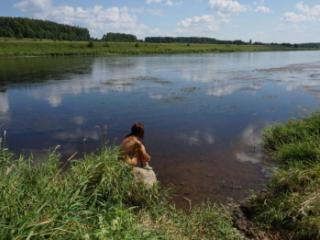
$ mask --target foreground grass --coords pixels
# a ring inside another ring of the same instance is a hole
[[[71,41],[31,40],[26,39],[22,40],[0,38],[0,56],[46,56],[50,55],[54,56],[63,55],[112,55],[121,54],[125,55],[146,54],[164,54],[187,53],[199,53],[222,52],[238,52],[245,51],[249,52],[256,51],[269,51],[290,50],[294,50],[296,49],[283,46],[256,45],[210,44],[176,44],[172,43],[166,44],[142,43],[114,43],[92,42],[92,43],[77,41]]]
[[[278,163],[278,167],[269,185],[266,193],[259,194],[252,200],[253,206],[250,213],[252,220],[256,222],[264,228],[272,231],[279,232],[283,239],[320,239],[320,113],[303,120],[291,121],[286,124],[275,126],[266,130],[264,136],[264,147],[268,154]]]
[[[221,207],[211,204],[206,204],[194,209],[189,214],[178,210],[167,202],[166,192],[158,187],[148,191],[143,189],[140,185],[134,183],[131,173],[131,168],[118,159],[118,152],[114,149],[105,149],[99,154],[88,155],[84,159],[71,162],[69,170],[62,173],[57,154],[51,153],[45,162],[35,164],[28,159],[21,158],[16,159],[5,149],[0,150],[0,239],[122,239],[239,239],[243,239],[239,232],[232,227],[232,220]]]

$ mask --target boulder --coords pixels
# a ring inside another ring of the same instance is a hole
[[[148,166],[149,167],[143,168],[137,167],[133,167],[134,182],[135,181],[137,183],[142,183],[145,187],[146,189],[150,189],[156,184],[157,180],[156,175],[152,168]]]

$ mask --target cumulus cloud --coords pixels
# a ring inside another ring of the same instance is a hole
[[[271,11],[271,9],[265,6],[258,6],[255,8],[255,12],[262,13],[270,13]]]
[[[239,2],[236,0],[209,0],[208,3],[209,3],[209,7],[217,10],[221,12],[225,12],[236,13],[244,12],[248,9],[247,6],[243,5]]]
[[[213,16],[209,15],[204,15],[200,16],[196,16],[189,18],[187,18],[183,20],[178,23],[178,26],[187,28],[188,27],[193,26],[191,25],[196,25],[204,23],[205,24],[211,24],[215,22]]]
[[[146,0],[145,2],[148,4],[159,4],[161,3],[167,6],[171,6],[180,4],[181,2],[182,1],[172,0]]]
[[[296,4],[296,6],[297,12],[285,12],[283,18],[284,21],[293,23],[308,22],[313,22],[320,21],[320,4],[312,6],[310,6],[304,3],[305,2],[300,2]]]
[[[201,16],[197,16],[186,18],[177,23],[178,28],[177,31],[180,34],[191,34],[195,35],[195,34],[199,35],[204,34],[208,35],[208,31],[211,32],[217,32],[219,28],[219,23],[215,18],[214,16],[210,15],[203,15]]]
[[[125,6],[123,7],[112,7],[108,8],[98,5],[86,8],[67,5],[54,5],[51,0],[22,0],[13,6],[23,12],[31,12],[34,18],[47,19],[63,23],[84,26],[90,29],[92,35],[96,37],[101,37],[104,33],[112,31],[130,33],[132,33],[142,37],[146,34],[155,34],[159,32],[159,30],[155,28],[151,28],[146,25],[139,22],[135,9],[132,9]]]

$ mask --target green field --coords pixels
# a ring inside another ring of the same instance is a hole
[[[117,43],[97,42],[65,41],[39,40],[35,40],[29,39],[21,40],[1,38],[0,41],[0,56],[45,56],[80,55],[116,55],[121,54],[126,55],[149,54],[165,54],[188,53],[199,53],[222,52],[240,52],[267,51],[298,50],[294,48],[282,46],[260,45],[236,45],[230,44],[226,45],[222,44],[180,44],[170,43],[166,44],[146,43],[141,42],[137,43]],[[302,47],[297,49],[303,51]]]

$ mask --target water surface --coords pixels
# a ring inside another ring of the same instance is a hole
[[[182,202],[212,199],[225,201],[230,198],[243,199],[253,190],[258,190],[264,187],[267,171],[264,159],[259,147],[261,129],[269,124],[303,116],[318,109],[320,98],[320,52],[269,52],[267,53],[240,53],[123,57],[77,57],[0,59],[0,131],[6,130],[7,145],[14,152],[32,153],[40,158],[51,148],[60,144],[62,156],[67,157],[76,152],[80,154],[96,150],[106,143],[119,143],[134,122],[141,121],[146,125],[145,145],[152,156],[152,165],[155,169],[161,182],[166,185],[174,185],[177,193],[176,200]]]

